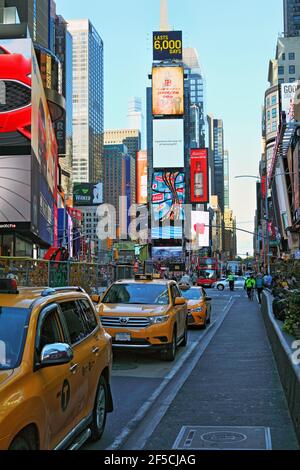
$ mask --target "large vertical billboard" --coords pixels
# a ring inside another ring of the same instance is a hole
[[[32,42],[30,39],[16,39],[12,40],[0,40],[0,158],[5,158],[7,171],[11,171],[14,160],[16,158],[15,174],[12,170],[9,181],[10,194],[19,195],[15,200],[13,195],[8,203],[15,206],[28,223],[28,230],[47,244],[52,244],[55,231],[55,209],[57,197],[57,166],[58,160],[57,145],[52,123]],[[7,204],[1,197],[0,202],[0,222],[7,222],[7,218],[12,218],[13,214],[8,212]],[[30,217],[24,205],[25,200],[30,206]],[[23,192],[20,192],[20,188],[23,183],[27,185]],[[22,204],[19,196],[24,196]],[[20,180],[20,172],[24,173]],[[28,192],[30,187],[30,196]]]
[[[300,82],[296,81],[292,83],[285,83],[281,84],[281,100],[282,112],[284,112],[286,116],[286,121],[287,123],[294,122],[295,120],[295,103],[294,103],[298,87]]]
[[[174,60],[182,60],[183,54],[183,50],[182,31],[167,31],[163,32],[161,31],[153,32],[153,61]]]
[[[152,207],[155,221],[182,221],[185,217],[184,209],[185,199],[185,175],[181,172],[155,172],[153,176],[152,189]]]
[[[184,116],[184,71],[183,67],[175,66],[166,66],[164,67],[154,67],[152,71],[152,85],[153,107],[152,111],[154,116]]]
[[[193,250],[198,250],[199,248],[208,247],[210,246],[209,237],[209,212],[199,211],[191,211],[191,244]]]
[[[208,149],[191,149],[191,160],[190,164],[191,170],[191,180],[190,184],[191,190],[191,203],[209,203],[209,193],[208,156]]]
[[[165,119],[161,120],[153,120],[153,168],[157,169],[172,168],[184,168],[184,123],[183,119]]]
[[[147,151],[138,151],[136,157],[136,203],[143,205],[147,204],[148,200],[148,189],[147,185],[148,179],[148,166]]]

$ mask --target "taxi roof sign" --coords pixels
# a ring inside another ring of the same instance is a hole
[[[152,281],[153,279],[153,275],[151,274],[136,274],[135,276],[135,280],[148,281]]]
[[[17,294],[19,293],[17,287],[17,281],[14,279],[9,279],[3,278],[5,279],[0,279],[0,294]]]

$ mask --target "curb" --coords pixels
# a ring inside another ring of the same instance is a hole
[[[272,302],[273,296],[268,292],[264,292],[262,299],[262,314],[273,353],[275,358],[278,371],[285,394],[297,437],[300,445],[300,365],[293,364],[292,356],[295,352],[288,343],[276,321],[273,315]],[[298,350],[300,345],[299,343]]]

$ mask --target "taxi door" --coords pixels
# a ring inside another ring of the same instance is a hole
[[[178,297],[182,297],[182,296],[178,288],[175,284],[171,284],[171,291],[174,308],[176,312],[177,324],[177,339],[181,338],[184,334],[186,326],[187,318],[187,309],[186,305],[175,306],[174,303],[176,298]]]
[[[76,402],[76,398],[72,392],[74,385],[70,371],[70,364],[39,368],[39,363],[40,357],[43,347],[49,344],[60,343],[65,343],[60,320],[59,322],[58,308],[56,304],[52,304],[41,311],[39,317],[36,334],[35,351],[36,355],[35,364],[35,381],[38,386],[41,399],[45,410],[44,437],[41,443],[46,449],[52,449],[72,430],[73,424],[73,415]]]

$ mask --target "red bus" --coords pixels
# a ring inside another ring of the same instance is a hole
[[[222,277],[222,262],[215,258],[201,257],[198,261],[198,265],[196,271],[198,276],[197,285],[204,287],[212,287],[213,284]]]

